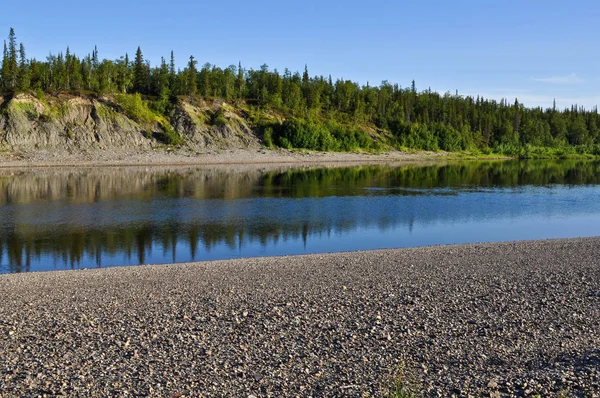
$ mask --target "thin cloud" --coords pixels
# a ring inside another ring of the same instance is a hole
[[[582,79],[574,73],[563,76],[555,76],[544,78],[533,78],[534,81],[539,82],[557,84],[573,84],[582,83],[584,79]]]

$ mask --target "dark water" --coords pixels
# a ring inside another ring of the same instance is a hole
[[[468,162],[449,165],[417,166],[372,166],[337,168],[262,169],[254,167],[58,169],[32,170],[0,170],[0,272],[4,273],[262,256],[417,246],[438,244],[600,235],[600,162],[514,162]]]

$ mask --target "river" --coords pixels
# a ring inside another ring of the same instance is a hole
[[[591,236],[600,235],[600,163],[591,161],[469,161],[451,163],[345,167],[246,166],[4,169],[0,171],[0,273],[7,273],[195,261],[261,256],[271,256],[462,243]]]

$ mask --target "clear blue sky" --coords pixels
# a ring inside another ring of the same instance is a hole
[[[505,97],[512,101],[516,97],[527,106],[550,106],[554,97],[560,107],[577,103],[588,108],[600,104],[600,1],[584,0],[573,3],[551,0],[471,0],[407,1],[395,0],[348,1],[308,0],[297,2],[274,1],[106,0],[91,2],[76,0],[60,0],[53,2],[32,0],[4,2],[0,11],[0,34],[6,38],[10,26],[15,28],[18,41],[24,43],[28,56],[43,59],[50,53],[64,51],[67,45],[79,56],[88,55],[96,44],[101,58],[115,59],[127,52],[132,55],[140,44],[144,55],[154,66],[174,49],[178,66],[182,67],[192,53],[201,64],[208,62],[223,67],[240,62],[247,68],[258,68],[265,63],[272,69],[299,71],[307,64],[311,75],[325,75],[378,85],[383,79],[407,87],[414,78],[420,91],[429,87],[435,91],[484,96],[497,99]]]

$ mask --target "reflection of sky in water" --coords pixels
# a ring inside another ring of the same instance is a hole
[[[63,200],[30,204],[4,204],[0,209],[2,239],[0,272],[15,271],[15,264],[9,264],[9,251],[16,234],[34,241],[28,260],[23,253],[22,263],[30,263],[29,270],[43,270],[88,267],[201,260],[418,246],[439,244],[587,236],[600,235],[600,186],[549,185],[500,188],[480,188],[476,187],[419,189],[393,188],[361,188],[361,195],[288,198],[260,197],[260,191],[256,189],[256,197],[229,200],[221,199],[171,198],[160,195],[154,199],[136,200],[118,199],[76,204]],[[53,250],[54,245],[86,247],[81,258],[74,259],[64,252]],[[106,247],[111,240],[118,240],[112,253]],[[63,242],[71,238],[82,242]]]

